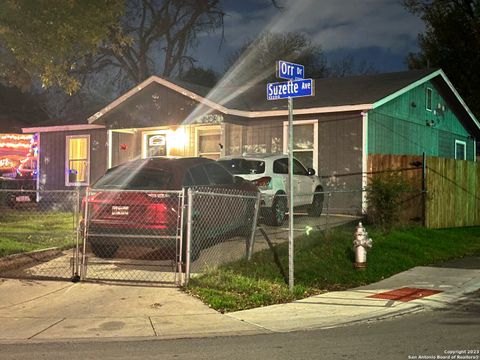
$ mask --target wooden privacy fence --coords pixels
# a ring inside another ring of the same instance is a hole
[[[421,223],[424,216],[422,185],[422,156],[398,155],[370,154],[368,158],[368,176],[370,177],[390,172],[398,173],[408,184],[410,188],[408,192],[402,198],[401,210],[399,215],[401,223],[407,223],[414,222]]]
[[[427,159],[426,190],[427,188],[425,219],[425,225],[430,228],[460,227],[480,225],[480,167],[474,162],[442,158],[428,157]]]
[[[369,176],[390,171],[397,171],[411,186],[411,194],[405,194],[399,219],[403,222],[408,222],[421,219],[427,228],[439,228],[473,226],[480,226],[480,167],[476,162],[434,157],[426,157],[425,171],[425,182],[422,181],[422,156],[370,154],[368,164],[368,170]],[[425,188],[425,194],[421,189]]]

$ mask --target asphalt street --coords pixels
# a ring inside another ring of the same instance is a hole
[[[114,359],[276,359],[393,359],[459,359],[471,352],[465,359],[480,359],[480,291],[476,291],[445,309],[429,311],[386,320],[323,330],[307,331],[249,336],[167,340],[127,341],[98,341],[54,342],[11,344],[2,344],[0,348],[0,360],[25,359],[101,359],[105,360]]]

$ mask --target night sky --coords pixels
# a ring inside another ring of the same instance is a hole
[[[225,66],[225,58],[234,50],[243,44],[246,40],[255,38],[261,32],[267,30],[274,32],[300,31],[309,34],[312,40],[322,47],[330,64],[346,55],[353,56],[358,63],[365,61],[379,72],[401,71],[406,69],[405,58],[408,53],[418,51],[417,35],[425,30],[423,22],[405,10],[399,0],[277,0],[284,10],[275,9],[270,0],[223,0],[223,7],[226,11],[224,41],[219,50],[221,32],[204,35],[199,39],[199,45],[195,53],[200,65],[222,72]]]

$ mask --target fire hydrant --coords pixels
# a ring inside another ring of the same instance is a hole
[[[354,267],[357,269],[366,269],[366,258],[367,248],[372,248],[372,239],[368,238],[368,234],[366,230],[363,226],[360,221],[355,230],[354,234],[354,238],[353,245],[355,253],[355,262]]]

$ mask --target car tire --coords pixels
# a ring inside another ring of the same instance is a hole
[[[270,210],[266,215],[265,221],[267,225],[276,226],[282,226],[285,221],[287,209],[287,201],[285,196],[275,196],[271,206]]]
[[[322,193],[320,194],[315,194],[313,198],[312,204],[310,206],[308,210],[308,215],[314,217],[318,217],[322,214],[324,199],[324,194]],[[324,190],[321,188],[317,188],[314,192],[320,192]]]
[[[91,243],[91,249],[95,256],[102,258],[106,258],[110,259],[115,257],[117,251],[119,246],[118,245],[108,244],[101,244]]]

